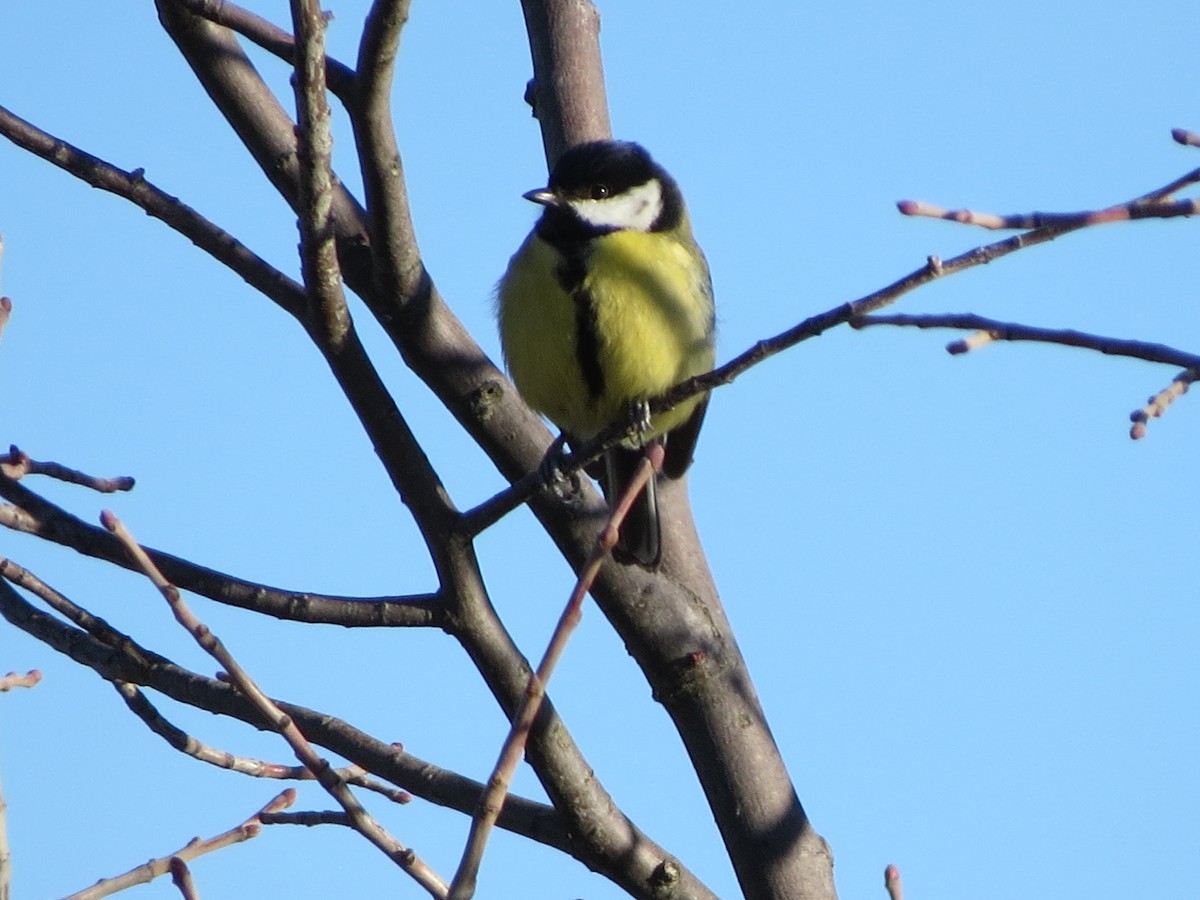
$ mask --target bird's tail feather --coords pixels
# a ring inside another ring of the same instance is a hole
[[[614,559],[625,564],[635,563],[649,569],[657,568],[661,557],[661,529],[658,512],[655,480],[652,476],[634,503],[620,530],[618,541],[613,550]],[[606,455],[605,493],[611,505],[616,503],[625,491],[644,455],[642,451],[616,447]]]

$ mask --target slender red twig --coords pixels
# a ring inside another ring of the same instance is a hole
[[[436,897],[445,898],[446,884],[411,850],[402,845],[369,814],[328,762],[317,753],[292,720],[261,689],[225,646],[194,614],[183,600],[178,589],[166,579],[119,519],[111,511],[103,511],[101,521],[120,541],[140,569],[158,589],[170,607],[176,619],[193,637],[200,646],[220,663],[240,692],[290,745],[300,762],[312,772],[317,780],[342,806],[353,822],[355,829]]]
[[[187,861],[257,836],[261,830],[260,815],[284,810],[295,801],[296,793],[294,789],[289,788],[278,795],[246,821],[228,831],[205,840],[195,838],[176,852],[157,858],[117,876],[100,880],[90,887],[71,895],[63,900],[97,900],[126,889],[134,885],[146,883],[170,871],[172,858]]]
[[[620,528],[637,498],[650,478],[661,470],[664,452],[661,444],[656,442],[647,447],[645,457],[612,511],[589,558],[583,567],[536,671],[530,674],[524,699],[513,718],[511,728],[502,748],[496,765],[476,808],[466,846],[450,888],[447,900],[467,900],[474,896],[478,873],[488,839],[502,808],[517,766],[522,758],[532,725],[541,707],[548,681],[582,615],[583,603],[600,569],[617,540]]]

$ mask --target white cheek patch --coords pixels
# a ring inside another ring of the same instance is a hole
[[[654,178],[644,184],[636,186],[618,195],[596,200],[589,199],[572,201],[571,205],[581,219],[593,226],[604,229],[649,231],[662,211],[662,187],[658,179]]]

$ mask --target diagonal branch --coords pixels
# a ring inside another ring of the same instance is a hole
[[[5,580],[0,580],[0,617],[109,681],[125,681],[149,687],[175,700],[217,714],[231,716],[259,728],[268,727],[259,714],[230,684],[191,672],[133,643],[126,636],[119,647],[69,626],[29,605]],[[470,814],[483,788],[479,783],[416,757],[393,745],[383,743],[334,716],[278,700],[277,705],[298,724],[310,740],[433,803]],[[498,823],[501,827],[564,851],[571,850],[563,818],[551,807],[523,798],[510,796]]]
[[[144,722],[151,731],[164,739],[173,748],[201,762],[254,777],[284,780],[313,780],[315,776],[305,766],[288,766],[235,755],[204,743],[168,721],[137,686],[127,682],[118,681],[112,683],[132,713]],[[335,770],[338,777],[346,782],[374,791],[397,803],[405,804],[411,801],[412,795],[405,791],[394,788],[368,776],[361,766],[351,766]]]
[[[0,134],[18,146],[57,166],[92,186],[124,198],[186,237],[293,316],[300,316],[304,309],[303,290],[297,283],[245,247],[242,243],[191,208],[146,180],[142,169],[126,171],[45,132],[0,106]]]
[[[351,820],[355,829],[436,898],[445,898],[447,886],[412,850],[404,847],[372,817],[327,760],[321,757],[293,720],[261,691],[257,684],[217,637],[191,612],[177,588],[165,578],[115,515],[106,511],[101,516],[105,526],[116,535],[138,566],[163,595],[178,622],[190,633],[200,647],[220,663],[238,690],[287,742],[301,763],[313,773],[317,780],[343,808]]]
[[[90,887],[69,896],[64,900],[96,900],[124,890],[135,885],[147,883],[171,871],[172,860],[190,860],[258,836],[261,831],[260,816],[284,810],[295,801],[295,790],[289,788],[275,797],[262,809],[233,829],[204,840],[194,839],[179,850],[148,862],[120,875],[103,879]]]
[[[346,627],[446,627],[445,611],[439,594],[356,598],[284,590],[240,579],[148,547],[147,552],[172,582],[191,592],[225,604],[286,620],[340,625]],[[0,525],[71,548],[83,554],[133,570],[133,566],[117,541],[104,529],[88,524],[20,484],[0,473],[0,495],[14,506],[0,505]]]
[[[294,63],[295,39],[291,34],[267,20],[235,4],[221,0],[172,0],[179,5],[212,22],[226,27],[240,34],[258,46],[290,64]],[[344,100],[351,96],[355,88],[355,72],[346,65],[326,55],[324,63],[329,90]]]

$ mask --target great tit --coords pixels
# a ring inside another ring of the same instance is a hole
[[[544,208],[539,221],[510,262],[497,290],[498,314],[504,358],[518,391],[531,407],[548,417],[572,444],[587,440],[618,421],[631,421],[646,402],[690,378],[714,367],[714,304],[708,264],[692,233],[682,194],[674,179],[637,143],[603,140],[576,145],[564,153],[553,168],[548,186],[523,195]],[[689,466],[709,397],[701,394],[653,417],[638,440],[616,448],[607,455],[602,485],[610,503],[622,494],[649,440],[665,441],[664,476],[679,479]],[[620,561],[655,569],[661,557],[661,533],[653,478],[631,511],[613,554]]]

